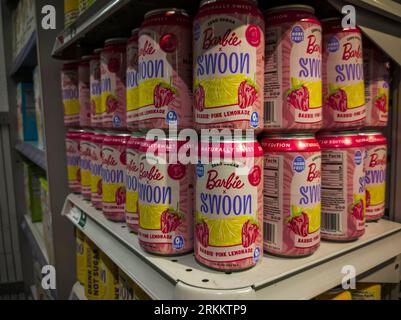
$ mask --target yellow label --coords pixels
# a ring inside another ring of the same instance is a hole
[[[371,206],[378,205],[384,203],[385,199],[385,185],[384,183],[382,184],[366,184],[366,190],[369,192],[370,196],[370,204]]]
[[[299,79],[295,78],[291,78],[291,84],[292,88],[298,88],[302,86],[304,86],[308,89],[309,95],[309,107],[312,109],[316,108],[320,108],[322,105],[322,81],[306,81]]]
[[[323,294],[315,298],[317,300],[352,300],[351,292],[347,291],[338,292],[334,291],[330,291],[328,292]]]
[[[381,300],[381,285],[379,284],[357,284],[357,289],[351,291],[353,300]]]
[[[388,113],[389,107],[389,100],[390,92],[388,88],[378,88],[378,94],[376,98],[375,99],[375,100],[383,96],[387,97],[386,98],[386,110]]]
[[[124,187],[124,184],[119,184],[121,183],[115,184],[107,183],[103,183],[103,187],[102,185],[103,191],[103,202],[109,203],[113,203],[116,202],[116,195],[117,191],[119,188]]]
[[[138,106],[142,107],[152,105],[154,104],[154,93],[155,87],[159,84],[169,85],[161,79],[155,79],[150,79],[146,80],[139,84],[138,88],[140,93],[139,96],[139,102]]]
[[[338,89],[342,89],[346,93],[347,99],[347,103],[348,109],[351,109],[359,107],[365,104],[365,91],[364,82],[360,81],[356,83],[351,85],[345,86],[330,84],[330,94],[335,93]]]
[[[132,213],[137,213],[138,211],[138,200],[139,196],[138,192],[132,192],[127,190],[126,195],[126,211]]]
[[[140,227],[144,229],[153,230],[160,230],[161,228],[161,216],[164,211],[168,209],[168,205],[159,205],[143,204],[139,204],[140,218]]]
[[[217,106],[234,105],[238,103],[238,89],[241,83],[246,80],[252,83],[259,92],[259,88],[253,82],[253,80],[243,75],[233,75],[202,80],[200,81],[195,81],[195,89],[200,85],[202,86],[205,92],[205,109]]]
[[[78,229],[76,229],[76,267],[77,279],[81,284],[85,286],[86,280],[87,269],[86,260],[87,259],[85,249],[85,235]]]
[[[91,175],[91,193],[94,194],[98,193],[98,189],[99,181],[103,180],[101,176],[97,176]]]
[[[134,295],[135,285],[133,281],[126,275],[119,271],[119,300],[134,300]]]
[[[67,170],[68,172],[68,181],[75,181],[77,180],[77,176],[78,172],[80,169],[80,167],[78,166],[68,166]]]
[[[139,108],[139,87],[137,87],[133,88],[127,89],[127,111],[131,111],[136,110]],[[153,95],[152,96],[153,98]]]
[[[64,113],[66,116],[79,115],[80,113],[80,107],[79,100],[74,99],[72,100],[65,100],[63,101],[64,107]]]
[[[119,286],[118,267],[103,253],[101,253],[101,258],[100,269],[101,279],[102,293],[101,300],[119,300]]]
[[[87,187],[91,186],[91,171],[89,170],[81,170],[81,183],[82,187]]]

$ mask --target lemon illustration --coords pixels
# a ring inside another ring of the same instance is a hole
[[[248,216],[246,217],[236,217],[225,219],[204,219],[208,226],[209,230],[209,244],[212,246],[224,246],[237,245],[242,243],[242,231],[243,225],[251,218]]]
[[[309,107],[313,109],[314,108],[318,108],[322,106],[322,81],[306,81],[296,78],[292,77],[291,80],[291,88],[293,89],[297,89],[303,86],[307,88],[309,93]]]
[[[296,216],[305,213],[308,215],[309,223],[308,233],[310,234],[315,232],[319,230],[321,226],[321,204],[319,204],[314,207],[310,208],[303,208],[295,206],[292,206],[292,216]]]
[[[347,103],[348,109],[351,109],[359,107],[365,104],[365,92],[364,83],[365,82],[361,81],[357,83],[352,85],[346,86],[341,86],[330,84],[330,88],[329,89],[331,94],[335,92],[339,89],[341,89],[346,92],[347,98]]]
[[[161,216],[164,211],[168,209],[168,205],[157,205],[141,204],[139,205],[140,217],[140,227],[144,229],[153,229],[151,230],[160,229],[161,227]]]
[[[370,185],[366,187],[367,191],[369,191],[370,195],[370,205],[372,206],[380,204],[384,202],[385,200],[385,185],[383,184],[378,184],[376,185]]]
[[[148,79],[140,84],[139,86],[141,94],[139,96],[139,106],[145,106],[152,105],[154,102],[154,90],[157,85],[161,83],[163,83],[169,85],[167,83],[160,79]]]
[[[242,75],[230,75],[230,76],[214,78],[195,82],[195,88],[200,84],[204,88],[205,94],[205,108],[208,108],[216,106],[229,105],[238,104],[238,89],[241,83],[245,80],[253,81],[252,80]]]
[[[127,191],[126,196],[126,210],[129,212],[136,212],[137,210],[138,192],[135,192]]]

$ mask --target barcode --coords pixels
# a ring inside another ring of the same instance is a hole
[[[277,225],[266,222],[264,224],[264,241],[267,243],[272,244],[276,244],[276,240],[275,242],[276,236],[276,226]]]
[[[264,102],[264,106],[265,122],[268,123],[274,122],[276,121],[275,110],[275,101],[266,101]]]
[[[330,232],[336,231],[340,231],[340,215],[336,213],[324,213],[323,211],[322,216],[322,229],[326,231],[332,231]]]

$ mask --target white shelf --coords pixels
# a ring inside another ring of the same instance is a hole
[[[43,226],[42,222],[37,222],[33,223],[31,219],[28,215],[24,215],[24,220],[22,225],[22,229],[24,230],[30,244],[32,248],[41,261],[38,261],[43,265],[48,265],[49,261],[45,243],[43,233]]]
[[[298,259],[284,259],[265,255],[260,264],[251,270],[230,274],[210,270],[197,264],[192,254],[174,258],[166,258],[147,254],[141,250],[136,236],[129,232],[123,223],[116,223],[106,220],[101,212],[95,209],[78,195],[71,195],[67,197],[62,213],[79,228],[127,274],[154,299],[291,299],[310,299],[340,284],[344,276],[341,272],[343,265],[354,265],[358,276],[366,275],[366,272],[381,264],[385,263],[401,254],[401,224],[383,220],[377,223],[369,224],[365,236],[353,243],[333,243],[323,242],[319,250],[310,257]]]

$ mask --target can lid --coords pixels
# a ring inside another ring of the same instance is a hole
[[[342,131],[329,131],[318,133],[317,137],[335,136],[354,136],[359,135],[360,132],[356,130],[344,130]]]
[[[94,50],[93,53],[97,55],[97,54],[101,54],[99,53],[104,49],[102,48],[98,48]]]
[[[105,40],[105,46],[116,44],[126,44],[126,43],[128,39],[126,38],[121,37],[119,38],[112,38]]]
[[[265,11],[266,14],[274,13],[275,12],[285,10],[296,10],[305,11],[313,14],[315,13],[315,9],[313,7],[306,5],[298,4],[295,4],[291,5],[286,5],[274,7]]]
[[[64,63],[63,65],[63,69],[70,69],[77,68],[80,62],[79,60],[72,60],[74,61],[69,61]]]
[[[225,0],[202,0],[200,4],[200,7],[202,7],[209,4],[223,1]],[[256,5],[258,4],[258,0],[239,0],[245,2],[249,2]]]
[[[189,16],[189,14],[186,10],[178,8],[160,8],[162,9],[158,9],[152,10],[150,11],[145,14],[145,19],[155,15],[163,14],[163,12],[167,16],[175,14],[180,14],[185,16]]]
[[[138,33],[139,32],[139,28],[135,28],[131,31],[131,35],[134,35]]]
[[[86,55],[81,57],[81,62],[92,60],[91,59],[95,56],[91,55]]]

